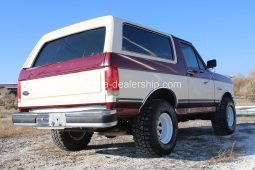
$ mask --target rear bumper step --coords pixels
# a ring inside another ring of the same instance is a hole
[[[105,128],[112,127],[116,125],[117,125],[117,119],[116,110],[108,110],[104,109],[100,110],[96,109],[94,110],[89,110],[73,112],[53,113],[43,113],[25,112],[13,113],[12,116],[12,120],[15,126],[28,126],[40,128],[53,129],[77,128]]]

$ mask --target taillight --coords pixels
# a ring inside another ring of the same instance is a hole
[[[105,89],[108,91],[112,91],[119,90],[119,80],[118,69],[116,67],[110,66],[111,67],[106,67],[105,70]]]
[[[21,89],[20,80],[18,83],[17,94],[17,98],[20,99],[21,99]]]

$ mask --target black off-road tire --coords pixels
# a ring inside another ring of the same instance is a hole
[[[84,132],[74,131],[56,130],[51,130],[51,135],[52,139],[56,146],[63,150],[70,151],[77,151],[85,149],[89,143],[93,135],[93,132]]]
[[[235,106],[233,100],[227,97],[224,97],[221,102],[217,109],[217,110],[212,116],[212,121],[211,119],[213,130],[214,130],[214,134],[217,135],[222,136],[229,135],[233,134],[236,128],[236,113]],[[228,125],[227,114],[227,108],[230,107],[233,109],[234,117],[233,125],[231,126]]]
[[[175,147],[176,143],[178,127],[178,124],[175,112],[173,108],[166,100],[158,99],[155,99],[148,101],[143,108],[138,116],[134,119],[133,124],[133,135],[135,143],[137,150],[145,156],[152,157],[156,157],[164,155],[169,155]],[[159,117],[162,113],[167,113],[170,117],[172,121],[173,132],[170,141],[166,144],[162,143],[158,138],[157,131],[157,121]]]

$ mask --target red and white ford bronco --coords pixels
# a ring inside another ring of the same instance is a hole
[[[109,137],[127,134],[133,135],[137,150],[148,156],[158,156],[170,154],[176,143],[178,127],[178,122],[196,119],[211,120],[215,135],[229,135],[235,131],[236,123],[236,113],[235,109],[232,83],[230,79],[211,71],[216,65],[216,60],[210,60],[205,64],[198,52],[191,43],[176,37],[117,18],[110,16],[105,16],[66,27],[62,29],[49,33],[42,37],[29,56],[21,71],[18,82],[19,112],[13,114],[12,120],[15,126],[30,126],[42,129],[51,129],[52,138],[55,144],[61,149],[74,151],[86,148],[94,132]]]

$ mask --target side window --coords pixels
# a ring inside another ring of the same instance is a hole
[[[172,50],[172,46],[170,38],[167,36],[162,35],[157,33],[134,26],[133,26],[125,24],[123,26],[122,48],[122,50],[138,53],[152,56],[161,58],[173,60],[174,59]]]
[[[200,69],[198,64],[197,57],[192,47],[189,45],[182,43],[181,44],[181,49],[183,54],[188,68],[191,69],[199,70]]]

